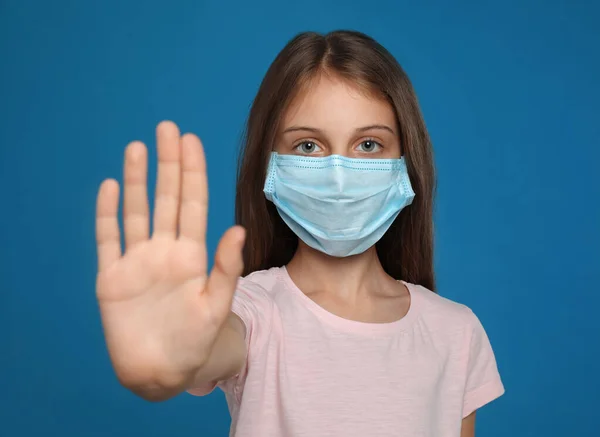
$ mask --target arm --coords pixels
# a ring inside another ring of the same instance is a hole
[[[188,389],[192,389],[196,387],[204,387],[235,376],[242,368],[245,362],[247,350],[245,342],[245,326],[241,319],[231,311],[222,329],[217,338],[214,346],[208,360],[195,374]]]
[[[140,384],[129,384],[125,381],[120,381],[132,392],[146,400],[153,402],[161,402],[178,395],[185,391],[199,387],[203,388],[222,380],[226,380],[239,372],[244,364],[246,355],[246,347],[244,339],[245,333],[245,326],[238,316],[231,311],[215,340],[214,344],[208,357],[200,367],[194,368],[186,375],[174,375],[174,382],[159,382],[152,384],[145,380]]]
[[[475,418],[476,412],[473,412],[462,420],[462,424],[460,437],[475,437]]]

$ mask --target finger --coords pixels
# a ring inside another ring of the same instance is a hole
[[[136,141],[127,146],[125,156],[124,183],[124,201],[123,205],[124,209],[124,226],[126,250],[130,249],[138,243],[147,240],[149,233],[149,211],[147,191],[147,150],[144,144]]]
[[[227,231],[223,236],[220,241],[216,252],[214,265],[208,280],[206,288],[204,292],[208,301],[209,306],[214,309],[215,313],[224,316],[230,311],[233,297],[239,276],[242,274],[243,268],[242,250],[245,239],[245,229],[239,226],[234,226]]]
[[[182,171],[181,206],[179,218],[179,226],[180,238],[192,239],[202,245],[205,245],[205,238],[207,218],[208,202],[208,195],[206,171],[205,157],[201,142],[194,134],[187,134],[182,137]]]
[[[176,238],[180,196],[181,175],[180,160],[180,136],[178,127],[173,122],[165,121],[160,123],[157,128],[158,172],[156,189],[154,213],[154,235]]]
[[[100,186],[97,198],[96,215],[96,231],[98,262],[98,272],[102,271],[108,268],[121,257],[120,231],[118,221],[119,186],[118,182],[112,179],[107,179]]]

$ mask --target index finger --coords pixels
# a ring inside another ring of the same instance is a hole
[[[205,244],[206,229],[208,206],[208,194],[205,157],[202,144],[198,137],[189,133],[182,136],[182,180],[180,212],[180,238],[185,238],[193,240],[202,245]]]

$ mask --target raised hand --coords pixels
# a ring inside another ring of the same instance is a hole
[[[244,229],[235,225],[224,234],[218,246],[212,271],[207,275],[206,231],[208,196],[205,159],[200,139],[191,134],[181,136],[178,128],[173,122],[161,122],[157,128],[158,168],[152,235],[150,230],[147,188],[147,150],[144,144],[135,141],[128,145],[125,152],[123,213],[125,252],[121,248],[118,220],[119,184],[110,178],[102,183],[98,192],[96,227],[98,258],[97,293],[106,340],[111,360],[120,381],[129,387],[146,386],[180,388],[190,381],[195,371],[205,363],[230,310],[232,298],[243,264],[241,252],[245,237]]]

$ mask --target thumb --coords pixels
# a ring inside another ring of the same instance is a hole
[[[244,245],[246,234],[245,229],[240,226],[234,226],[226,231],[222,237],[218,245],[215,257],[214,265],[208,279],[204,293],[208,301],[208,305],[214,309],[214,313],[222,317],[226,317],[231,308],[232,301],[239,277],[243,271],[243,265],[242,250]]]

